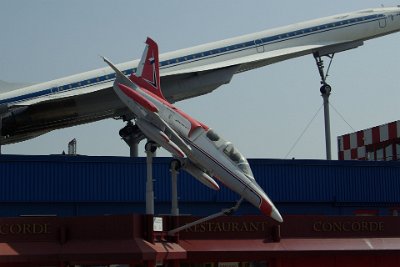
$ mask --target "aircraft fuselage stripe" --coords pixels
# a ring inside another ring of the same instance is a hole
[[[227,168],[221,163],[216,159],[209,154],[198,146],[193,142],[186,138],[184,138],[185,141],[189,143],[203,154],[217,165],[232,176],[234,178],[238,181],[244,186],[260,198],[260,205],[261,203],[263,198],[256,192],[250,188],[249,187],[249,186],[242,181],[237,175]]]
[[[221,168],[231,175],[237,180],[245,186],[247,187],[247,186],[237,175],[227,168],[221,163],[216,159],[209,154],[200,147],[190,140],[184,137],[183,139],[191,145],[189,146],[193,146],[208,158]]]

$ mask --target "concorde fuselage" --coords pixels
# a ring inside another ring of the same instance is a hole
[[[399,31],[400,27],[400,7],[395,7],[370,9],[327,17],[299,23],[251,34],[167,53],[160,55],[160,74],[165,96],[170,102],[181,100],[210,92],[222,84],[228,83],[234,74],[303,55],[314,53],[326,54],[343,51],[362,45],[363,41]],[[107,68],[100,69],[47,82],[8,92],[0,95],[0,110],[9,110],[20,105],[28,106],[53,101],[73,100],[82,96],[111,89],[115,75]],[[76,100],[70,111],[71,123],[63,124],[60,128],[97,120],[118,115],[116,111],[124,107],[120,102],[102,97],[96,104],[85,105],[84,101]],[[129,62],[116,65],[127,75],[135,71],[139,60]],[[39,129],[43,125],[33,125],[32,128]],[[58,129],[56,124],[47,130]],[[56,118],[59,122],[63,115],[60,111],[60,116]],[[203,75],[187,76],[196,73],[203,73]],[[26,121],[34,121],[34,118],[30,118]]]
[[[355,41],[362,41],[392,33],[400,30],[400,7],[391,8],[377,8],[342,14],[295,24],[207,44],[163,54],[160,54],[160,77],[167,76],[183,72],[183,70],[220,62],[251,55],[280,49],[317,43],[324,44],[345,43]],[[107,68],[100,69],[47,82],[12,91],[1,95],[0,104],[6,103],[11,104],[26,101],[36,97],[89,87],[106,82],[112,82],[116,75]],[[127,75],[135,71],[139,60],[128,62],[116,65]],[[247,69],[240,69],[237,71],[244,71]]]

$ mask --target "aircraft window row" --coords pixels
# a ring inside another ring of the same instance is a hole
[[[299,31],[287,33],[283,35],[279,35],[260,39],[262,43],[256,45],[259,45],[265,43],[274,41],[278,39],[286,38],[291,37],[324,29],[335,27],[338,25],[344,25],[367,20],[378,17],[378,15],[365,16],[367,17],[356,18],[345,20],[338,23],[332,23],[323,25],[316,27],[305,29]],[[247,43],[238,44],[226,47],[203,52],[201,53],[191,55],[184,57],[166,61],[160,63],[161,66],[165,66],[171,64],[182,62],[194,59],[221,53],[225,51],[235,50],[237,49],[254,46],[254,42],[245,42]],[[340,17],[336,19],[348,17],[348,15]]]
[[[91,79],[86,80],[75,83],[62,86],[58,87],[58,92],[59,91],[62,91],[67,89],[71,89],[77,87],[81,87],[81,86],[86,84],[87,85],[100,82],[106,81],[110,79],[114,78],[117,76],[114,74],[110,74],[108,75],[102,76]],[[134,69],[129,69],[121,72],[125,75],[128,75],[136,71],[135,67]],[[50,88],[50,92],[56,92],[57,90],[53,90],[56,88],[52,88],[51,90]]]
[[[70,89],[74,88],[75,87],[81,87],[81,86],[86,84],[87,85],[104,81],[108,80],[115,77],[115,75],[111,74],[110,75],[100,76],[102,77],[97,77],[92,79],[86,80],[79,82],[63,86],[59,87],[59,91],[60,89],[61,91],[67,88]],[[124,72],[124,74],[127,74],[129,72]]]
[[[41,91],[32,93],[28,93],[28,94],[15,97],[7,99],[0,101],[0,104],[10,102],[18,102],[22,100],[24,100],[31,99],[31,98],[43,96],[48,95],[52,93],[52,89],[54,89],[55,88],[52,88]]]
[[[228,51],[235,50],[247,47],[251,47],[255,44],[252,42],[248,42],[246,43],[237,44],[221,48],[211,50],[202,52],[200,53],[189,55],[187,56],[160,62],[160,66],[162,67],[168,65],[195,59],[213,55],[222,53]]]
[[[376,18],[377,16],[375,15],[373,16],[364,17],[358,18],[350,19],[334,23],[327,24],[311,28],[304,29],[294,32],[279,35],[265,38],[261,39],[263,43],[266,43],[274,41],[280,39],[295,36],[304,34],[321,30],[321,29],[325,29],[335,27],[339,25],[343,25],[350,24],[355,22],[368,20],[372,18]],[[344,16],[342,17],[348,17],[348,15]]]
[[[39,92],[28,94],[21,96],[13,98],[8,99],[5,101],[10,102],[14,102],[28,99],[41,96],[63,91],[68,89],[71,90],[75,88],[81,87],[81,86],[86,84],[86,85],[102,81],[105,81],[115,77],[115,74],[109,74],[111,75],[107,75],[86,80],[70,84],[67,84],[63,86],[49,88]],[[126,73],[132,72],[136,69],[131,69],[126,71],[124,72]]]
[[[333,24],[328,24],[316,27],[304,29],[294,32],[292,32],[275,36],[261,39],[262,41],[262,43],[266,43],[275,41],[276,40],[285,38],[292,37],[308,33],[317,31],[322,29],[326,29],[330,27],[334,27],[338,24],[334,23],[331,23]],[[340,25],[343,25],[348,23],[350,22],[342,22],[344,21],[340,22]]]
[[[302,34],[316,31],[333,27],[335,27],[338,25],[343,25],[350,24],[356,22],[367,20],[378,17],[375,15],[373,16],[372,16],[357,18],[341,21],[337,23],[332,23],[323,25],[316,27],[305,29],[291,33],[286,34],[286,37],[298,35]],[[272,41],[275,39],[280,39],[285,37],[284,35],[280,35],[276,37],[272,37],[261,39],[265,42]]]

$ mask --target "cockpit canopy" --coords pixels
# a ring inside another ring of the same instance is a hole
[[[217,134],[214,130],[210,129],[209,129],[206,134],[207,138],[213,142],[217,148],[221,150],[228,156],[230,160],[234,163],[250,178],[254,179],[254,177],[248,162],[244,156],[237,150],[231,142],[225,140]]]

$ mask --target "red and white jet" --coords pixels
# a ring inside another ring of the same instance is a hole
[[[113,87],[118,96],[123,102],[135,115],[135,122],[139,128],[148,139],[153,141],[168,151],[178,160],[182,168],[207,186],[215,190],[219,190],[219,184],[211,177],[214,177],[255,206],[263,213],[279,222],[283,221],[279,212],[263,190],[257,183],[247,160],[234,146],[231,142],[225,140],[212,129],[179,110],[165,99],[160,87],[158,45],[149,37],[146,41],[146,47],[136,72],[128,78],[109,61],[104,58],[105,62],[116,72],[116,78]]]

